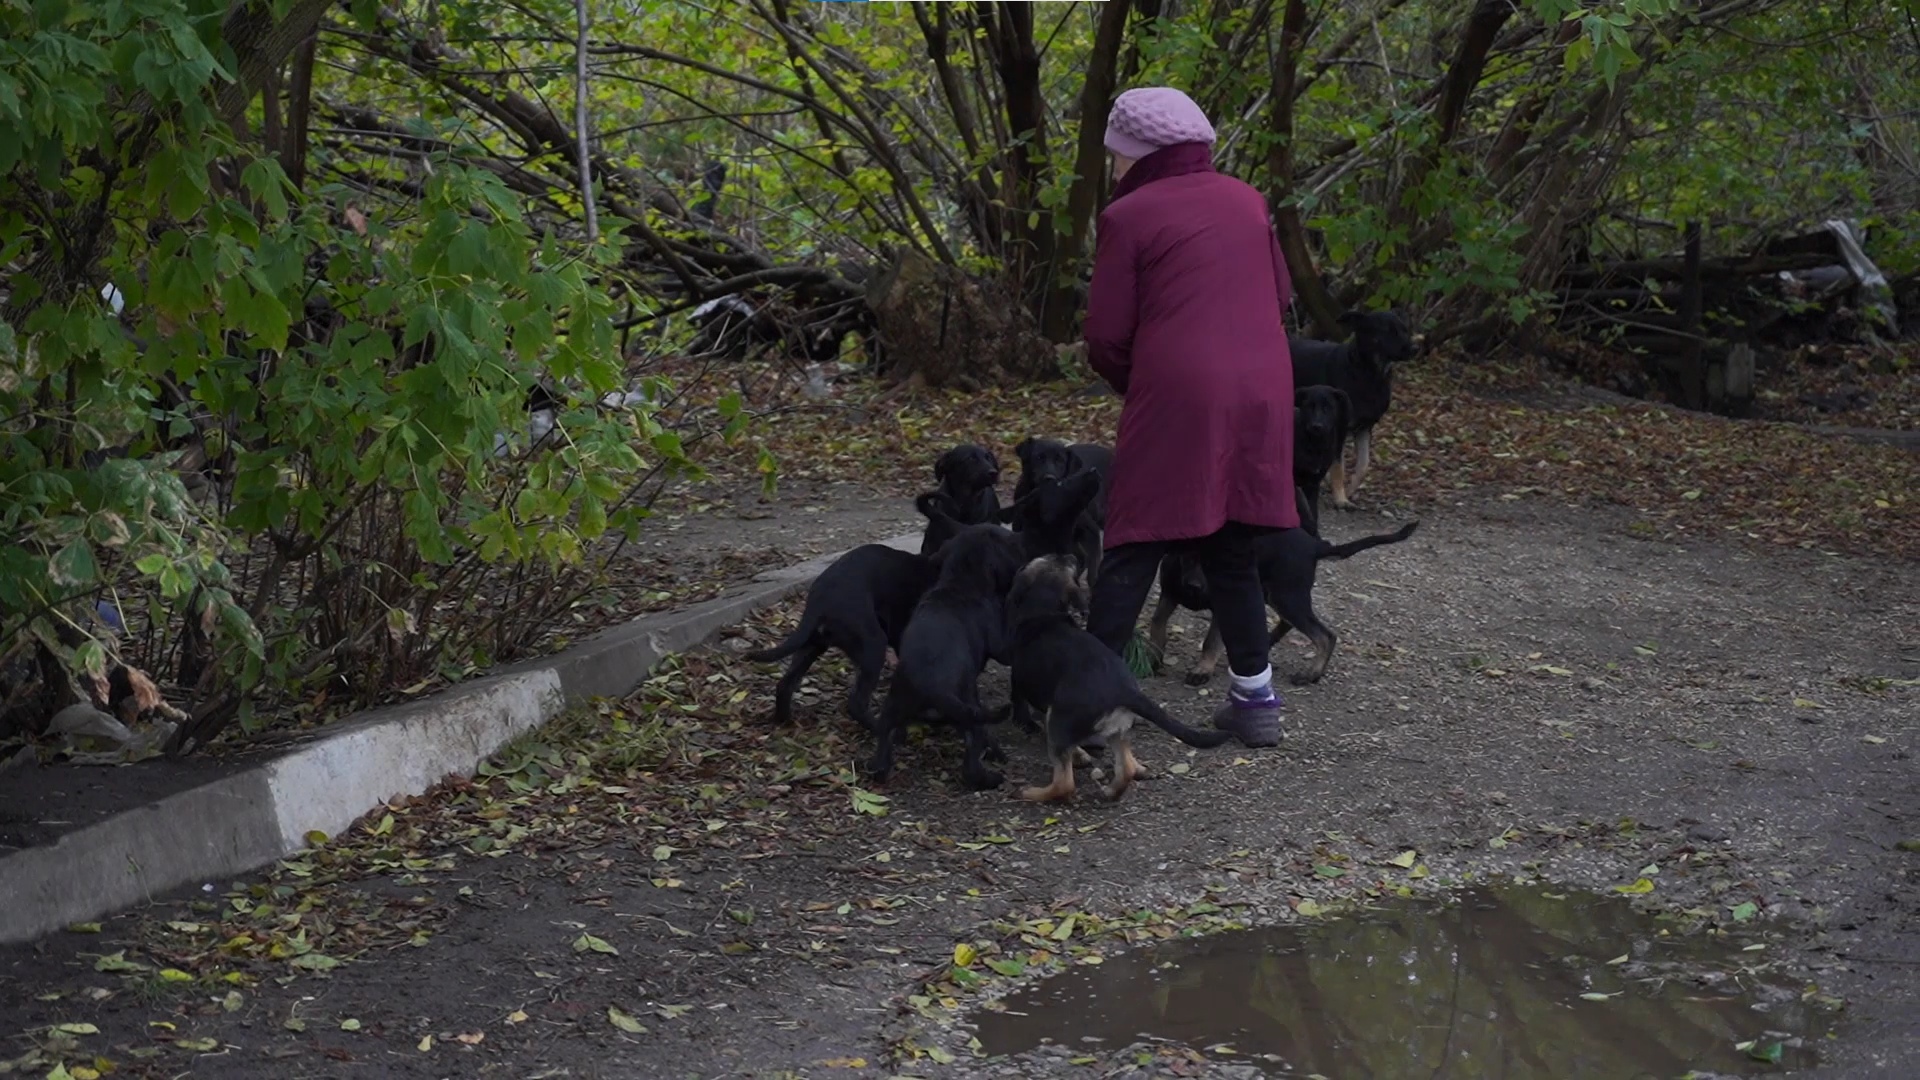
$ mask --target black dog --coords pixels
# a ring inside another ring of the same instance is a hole
[[[1269,647],[1282,640],[1290,628],[1297,627],[1315,644],[1317,657],[1310,671],[1290,677],[1295,686],[1317,682],[1324,676],[1338,637],[1316,616],[1311,603],[1318,562],[1329,559],[1344,559],[1370,548],[1404,541],[1417,530],[1417,520],[1392,533],[1375,534],[1337,545],[1322,540],[1309,529],[1288,529],[1262,535],[1256,544],[1260,578],[1267,603],[1280,617],[1270,633]],[[1211,612],[1206,580],[1197,556],[1175,551],[1162,560],[1159,579],[1160,597],[1149,626],[1149,638],[1157,659],[1165,656],[1168,623],[1175,608]],[[1185,679],[1191,685],[1202,685],[1212,677],[1225,647],[1217,625],[1211,619],[1199,660]]]
[[[1024,788],[1020,797],[1032,801],[1054,801],[1074,794],[1074,752],[1089,739],[1102,738],[1113,751],[1114,777],[1105,795],[1118,800],[1145,771],[1132,754],[1129,730],[1136,719],[1145,718],[1188,745],[1211,749],[1232,738],[1227,732],[1195,730],[1181,723],[1144,695],[1122,659],[1074,622],[1071,611],[1085,609],[1088,594],[1083,574],[1076,576],[1069,557],[1054,555],[1035,559],[1020,571],[1007,601],[1011,637],[1013,714],[1024,721],[1029,710],[1044,711],[1053,779],[1046,786]]]
[[[1403,317],[1392,311],[1367,312],[1349,311],[1340,316],[1340,324],[1353,329],[1352,343],[1333,343],[1289,336],[1295,390],[1312,386],[1329,386],[1342,390],[1350,400],[1350,427],[1356,446],[1356,459],[1351,488],[1347,485],[1343,445],[1331,468],[1333,504],[1342,509],[1350,508],[1349,492],[1356,493],[1370,464],[1372,430],[1390,409],[1392,368],[1413,358],[1418,346]]]
[[[935,462],[934,473],[939,492],[947,499],[949,516],[964,525],[997,521],[1001,509],[996,490],[1000,477],[1000,464],[989,450],[976,444],[962,444],[949,449]],[[932,525],[923,539],[921,555],[932,555],[935,548]]]
[[[1327,386],[1296,388],[1293,473],[1299,499],[1312,523],[1303,520],[1302,524],[1318,535],[1319,493],[1326,476],[1341,460],[1352,417],[1351,401],[1343,390]]]
[[[1110,479],[1113,451],[1096,444],[1082,443],[1069,445],[1054,439],[1029,437],[1014,448],[1023,468],[1014,491],[1015,506],[1020,505],[1045,484],[1057,484],[1089,471],[1098,477],[1098,484],[1091,497],[1077,513],[1071,525],[1071,550],[1081,558],[1090,581],[1097,577],[1105,518],[1105,501]],[[1002,514],[1004,519],[1012,521],[1016,531],[1023,531],[1033,519]],[[1056,504],[1040,508],[1050,523],[1060,525]]]
[[[869,706],[883,670],[888,647],[898,650],[902,635],[916,605],[935,580],[938,562],[883,545],[871,544],[854,548],[830,565],[810,586],[800,622],[779,646],[746,654],[749,661],[764,662],[796,657],[777,685],[772,721],[783,725],[792,723],[791,697],[808,670],[829,648],[841,648],[858,671],[847,704],[848,715],[865,729],[875,730]]]
[[[907,724],[930,710],[961,730],[965,744],[962,778],[975,789],[996,788],[1004,778],[984,765],[988,756],[1000,757],[986,729],[994,718],[979,702],[977,680],[990,658],[1004,658],[1006,650],[1005,598],[1023,563],[1020,539],[999,524],[967,525],[941,550],[939,575],[911,614],[897,650],[898,659],[877,731],[879,745],[867,769],[873,779],[884,781],[893,771],[895,738]]]

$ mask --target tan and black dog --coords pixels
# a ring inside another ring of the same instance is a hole
[[[1044,713],[1052,778],[1047,785],[1024,788],[1020,797],[1039,802],[1069,798],[1075,791],[1074,766],[1077,749],[1091,738],[1103,738],[1112,751],[1114,775],[1105,795],[1116,800],[1146,771],[1132,754],[1130,731],[1136,719],[1144,718],[1190,746],[1215,748],[1233,737],[1225,731],[1203,731],[1188,727],[1145,696],[1121,658],[1074,622],[1073,613],[1086,608],[1088,589],[1071,556],[1049,555],[1032,560],[1020,571],[1006,600],[1010,634],[1012,705],[1016,721],[1025,723],[1031,709]]]

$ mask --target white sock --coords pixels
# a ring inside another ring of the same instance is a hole
[[[1246,676],[1230,672],[1233,693],[1244,699],[1254,699],[1263,698],[1271,694],[1272,669],[1269,665],[1256,675]]]

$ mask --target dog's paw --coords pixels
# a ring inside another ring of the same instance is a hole
[[[1321,679],[1323,674],[1305,673],[1297,673],[1289,676],[1290,683],[1295,686],[1305,686],[1317,684]]]
[[[1058,801],[1066,798],[1068,793],[1057,791],[1053,786],[1030,786],[1020,789],[1019,798],[1029,802],[1049,802]]]
[[[1007,756],[1004,750],[998,745],[994,745],[987,748],[983,753],[984,760],[988,762],[998,764],[1006,762]]]
[[[1093,754],[1084,747],[1076,746],[1073,751],[1073,757],[1076,765],[1092,765],[1096,760]]]
[[[989,769],[972,776],[964,777],[968,786],[977,791],[986,791],[998,789],[1004,784],[1004,777],[1001,772]]]
[[[1211,681],[1213,676],[1211,672],[1201,671],[1188,671],[1184,678],[1186,685],[1198,687],[1207,685]]]

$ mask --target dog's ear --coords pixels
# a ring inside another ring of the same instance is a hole
[[[1294,406],[1296,410],[1304,406],[1309,387],[1296,387],[1294,393]]]
[[[1028,460],[1037,441],[1036,437],[1029,436],[1015,446],[1014,451],[1016,458],[1022,462],[1024,466]]]

